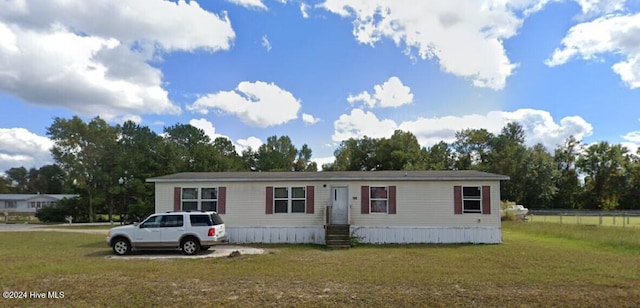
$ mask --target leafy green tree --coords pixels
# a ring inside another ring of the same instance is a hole
[[[333,163],[323,165],[323,170],[342,171],[369,171],[377,169],[377,161],[375,157],[376,151],[379,141],[379,139],[370,138],[365,136],[360,139],[351,138],[342,142],[334,152],[336,159]]]
[[[486,129],[466,129],[455,133],[456,140],[452,144],[456,154],[455,170],[481,169],[486,162],[488,153],[491,151],[491,144],[495,136],[487,131]]]
[[[255,156],[256,168],[261,171],[290,171],[294,170],[294,163],[298,152],[288,136],[277,137],[276,135],[267,138],[267,142],[261,145],[258,149]]]
[[[237,152],[232,142],[227,138],[221,137],[217,137],[213,143],[213,147],[216,152],[219,156],[219,161],[217,165],[218,167],[213,171],[238,171],[247,170],[243,163],[243,160]]]
[[[109,183],[116,164],[115,157],[112,152],[115,147],[117,135],[117,130],[106,123],[103,119],[97,117],[85,124],[79,117],[75,116],[69,120],[55,118],[47,133],[54,143],[52,150],[52,155],[54,159],[69,179],[81,193],[87,197],[87,205],[89,221],[93,222],[96,205],[104,201]]]
[[[29,182],[29,192],[34,193],[59,194],[64,193],[64,172],[58,165],[45,165],[38,169],[32,168],[30,169],[28,178]]]
[[[548,207],[549,203],[553,201],[553,199],[557,193],[557,189],[555,181],[559,172],[556,168],[553,158],[547,151],[542,144],[536,144],[533,148],[527,149],[525,159],[526,173],[524,195],[523,201],[529,208],[541,208]]]
[[[376,170],[402,170],[413,169],[413,166],[418,164],[420,157],[420,146],[415,136],[410,132],[405,132],[397,129],[390,138],[383,138],[379,140],[375,149],[375,166]]]
[[[148,178],[173,172],[169,169],[177,163],[165,156],[167,147],[162,137],[158,135],[147,127],[141,126],[131,121],[127,121],[118,127],[119,131],[118,145],[114,152],[117,156],[117,167],[111,176],[110,197],[110,213],[115,206],[122,217],[130,213],[130,204],[154,204],[154,185],[145,181]]]
[[[501,196],[504,200],[508,200],[518,202],[524,202],[527,188],[526,184],[528,175],[528,171],[525,161],[527,154],[527,149],[524,144],[525,136],[522,126],[517,123],[508,123],[501,131],[499,135],[486,141],[490,147],[490,152],[482,148],[482,154],[485,158],[480,167],[485,171],[509,176],[511,180],[501,183]]]
[[[425,149],[426,161],[425,170],[450,170],[454,169],[456,163],[454,154],[450,145],[443,141],[440,141],[429,148]]]
[[[625,168],[628,158],[627,154],[628,150],[620,145],[611,145],[607,142],[599,142],[588,147],[583,155],[578,158],[576,162],[576,166],[585,176],[585,201],[588,208],[596,209],[609,210],[617,208],[621,197],[626,187],[626,172]]]
[[[312,150],[305,143],[298,152],[297,158],[294,164],[294,171],[317,171],[317,164],[311,160],[312,154]]]
[[[29,193],[29,185],[28,172],[25,167],[18,167],[16,168],[11,168],[5,172],[11,184],[10,185],[11,189],[9,190],[15,193]]]
[[[186,172],[205,171],[203,170],[197,170],[208,163],[206,153],[208,152],[211,141],[204,131],[189,124],[178,124],[164,129],[166,145],[164,152],[167,156],[167,161],[176,165],[170,166],[170,170],[177,172]]]
[[[555,195],[550,207],[563,209],[576,208],[581,208],[582,204],[579,199],[582,192],[582,187],[580,183],[578,172],[575,165],[580,152],[583,150],[580,141],[576,140],[574,136],[570,136],[563,144],[555,149],[553,157],[558,171],[555,181],[555,185],[558,191]]]
[[[2,174],[0,174],[0,193],[11,193],[12,183],[11,179],[10,179],[6,176]]]
[[[640,210],[640,148],[634,157],[633,155],[628,162],[627,171],[627,187],[622,194],[620,208],[630,210]]]

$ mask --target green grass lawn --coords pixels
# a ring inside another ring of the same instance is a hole
[[[166,306],[200,305],[235,307],[276,306],[362,306],[366,307],[401,306],[580,306],[636,306],[640,301],[640,230],[635,228],[611,228],[587,226],[514,222],[503,224],[503,245],[397,245],[379,246],[363,245],[347,250],[328,250],[318,246],[291,245],[263,246],[268,252],[263,255],[245,255],[233,258],[139,260],[117,260],[105,243],[104,235],[55,232],[28,232],[0,233],[0,258],[3,262],[0,284],[2,291],[20,291],[35,292],[64,291],[64,299],[0,299],[0,307],[37,305],[68,306]]]

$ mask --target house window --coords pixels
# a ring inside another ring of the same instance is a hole
[[[370,189],[370,213],[388,213],[388,191],[387,187],[375,187],[371,186]]]
[[[305,187],[274,187],[274,213],[305,213],[306,207],[306,191]]]
[[[463,213],[482,213],[482,198],[481,187],[472,186],[470,187],[463,187],[462,190],[463,194],[462,198],[463,208]]]
[[[17,201],[13,200],[9,200],[5,201],[5,208],[9,209],[13,209],[17,208]]]
[[[218,188],[205,187],[203,188],[182,188],[181,198],[181,202],[182,210],[186,211],[190,210],[217,211],[218,206]]]
[[[47,201],[30,201],[29,203],[29,207],[32,208],[39,209],[43,207],[48,206],[55,204],[55,202]]]

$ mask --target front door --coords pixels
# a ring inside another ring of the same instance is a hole
[[[332,211],[331,224],[348,224],[348,202],[349,204],[348,195],[348,187],[332,187]]]
[[[136,247],[150,247],[159,245],[161,241],[161,234],[160,230],[162,215],[157,215],[152,217],[151,217],[139,225],[138,224],[137,229],[135,235]]]

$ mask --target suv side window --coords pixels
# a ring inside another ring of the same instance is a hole
[[[183,225],[183,215],[164,215],[162,218],[161,225],[159,226],[164,227],[182,227]]]
[[[211,226],[213,225],[210,217],[207,213],[202,215],[190,215],[190,218],[191,226]]]
[[[140,225],[140,228],[158,228],[160,227],[160,223],[163,216],[162,215],[159,215],[151,217],[144,222]]]

